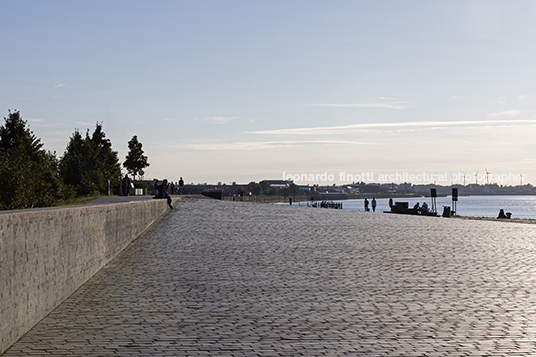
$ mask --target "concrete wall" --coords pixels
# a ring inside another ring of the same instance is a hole
[[[159,217],[169,209],[166,200],[151,200],[92,206],[63,207],[51,209],[10,211],[0,213],[0,354],[4,351],[105,265]]]

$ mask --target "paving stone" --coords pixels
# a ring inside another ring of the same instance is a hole
[[[41,355],[64,356],[365,356],[534,356],[536,352],[536,225],[409,216],[223,201],[184,197],[161,219],[8,350],[2,357]]]

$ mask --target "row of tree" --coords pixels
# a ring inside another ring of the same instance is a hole
[[[295,196],[301,194],[306,194],[305,192],[301,192],[298,186],[294,184],[286,187],[277,187],[271,186],[269,182],[265,181],[261,181],[258,183],[252,181],[245,187],[239,186],[235,188],[231,188],[230,193],[237,195],[241,193],[247,195],[251,194],[257,196],[284,196],[286,197],[291,195]]]
[[[68,200],[82,196],[106,194],[111,187],[113,193],[118,194],[122,174],[117,151],[113,151],[111,142],[102,130],[102,124],[97,123],[94,131],[91,135],[88,129],[84,137],[76,128],[61,158],[57,158],[56,153],[44,150],[41,142],[27,126],[27,122],[22,119],[19,111],[9,112],[4,125],[0,127],[0,209],[15,209],[52,206],[63,200]],[[138,140],[136,135],[128,142],[129,152],[123,166],[132,176],[150,165],[143,154],[142,145]]]

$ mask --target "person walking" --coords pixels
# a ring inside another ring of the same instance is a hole
[[[377,203],[375,198],[374,196],[371,202],[372,211],[375,212],[376,207]]]
[[[369,202],[367,198],[365,198],[364,203],[364,207],[366,212],[370,211],[369,210]]]

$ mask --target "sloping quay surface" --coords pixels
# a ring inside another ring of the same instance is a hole
[[[4,356],[45,355],[104,356],[112,355],[145,356],[241,355],[280,356],[386,355],[413,356],[534,355],[536,350],[536,225],[396,215],[185,198],[144,233],[7,351]]]
[[[146,200],[142,201],[110,204],[9,211],[0,212],[0,352],[2,352],[65,299],[105,265],[168,209],[165,200]]]

